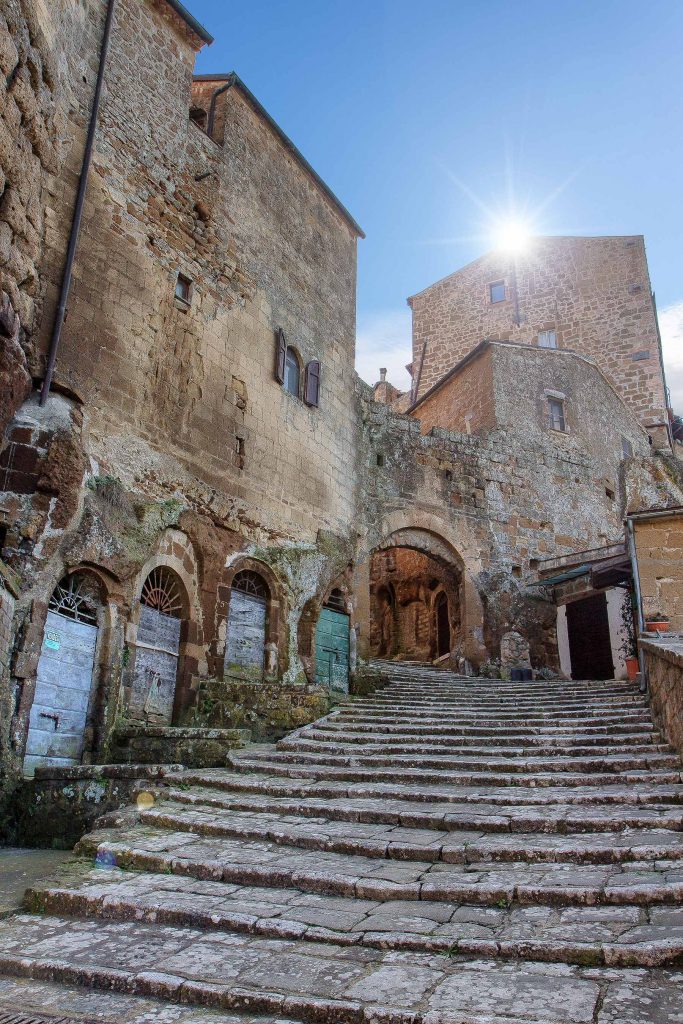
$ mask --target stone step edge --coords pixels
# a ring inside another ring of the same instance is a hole
[[[297,833],[294,827],[279,825],[256,826],[237,822],[233,825],[216,821],[196,822],[162,810],[150,810],[139,813],[141,822],[156,828],[210,837],[221,837],[268,842],[280,846],[380,859],[452,864],[465,866],[485,862],[496,864],[504,863],[606,865],[656,860],[683,860],[683,840],[678,848],[663,847],[663,853],[652,855],[658,844],[653,841],[647,842],[647,832],[642,843],[627,847],[616,847],[607,843],[602,847],[593,848],[576,843],[567,850],[534,847],[532,839],[545,837],[543,833],[510,833],[511,854],[504,850],[488,850],[475,840],[452,847],[434,846],[429,848],[406,841],[396,843],[364,839],[330,838],[322,834]]]
[[[166,790],[156,789],[158,797],[197,808],[208,807],[250,813],[269,813],[363,824],[383,824],[400,827],[450,831],[468,830],[465,816],[467,812],[446,811],[439,815],[413,810],[404,813],[377,809],[334,806],[322,807],[292,802],[285,804],[260,804],[243,797],[228,798],[170,788]],[[538,822],[555,826],[537,829],[544,834],[561,835],[590,834],[594,832],[619,833],[628,828],[647,828],[647,822],[637,822],[634,815],[630,818],[584,818],[563,829],[566,818],[557,818],[549,822],[542,811],[547,812],[547,805],[537,811]],[[507,815],[499,806],[486,804],[496,810],[490,816],[472,809],[471,820],[476,823],[468,828],[493,834],[512,834],[529,831],[528,820],[534,815],[525,809],[525,821],[515,822],[515,815]],[[679,826],[666,825],[667,830],[683,831],[683,806],[659,804],[656,809],[662,813],[665,806],[671,808],[670,813],[679,815]],[[459,813],[463,816],[457,821],[448,821],[448,813]],[[661,828],[656,822],[650,822],[650,828]],[[573,812],[579,818],[581,813],[578,809]],[[517,823],[525,826],[514,828]],[[506,822],[499,820],[508,817]]]
[[[500,906],[501,901],[522,906],[651,906],[676,905],[683,900],[683,882],[624,886],[584,886],[577,888],[536,884],[463,884],[427,882],[399,883],[365,878],[351,874],[263,867],[225,862],[209,862],[142,850],[108,841],[99,841],[86,835],[76,847],[76,855],[107,864],[112,856],[121,869],[192,877],[197,879],[269,888],[288,888],[310,893],[334,895],[388,902],[395,900],[454,902],[479,906]]]
[[[642,755],[621,754],[583,757],[553,757],[549,756],[525,757],[511,755],[486,758],[473,756],[423,755],[376,755],[371,753],[327,754],[324,747],[313,751],[304,750],[246,751],[246,759],[257,763],[270,761],[284,765],[345,768],[376,767],[397,770],[404,768],[420,768],[449,771],[485,769],[489,771],[523,775],[536,773],[547,774],[562,774],[570,772],[587,772],[600,775],[611,772],[648,771],[660,769],[683,770],[680,757],[676,754],[654,752]]]
[[[516,807],[531,801],[530,805],[541,807],[565,804],[572,807],[604,805],[609,806],[632,806],[655,807],[668,804],[678,806],[683,803],[683,784],[677,801],[667,794],[665,799],[656,792],[658,786],[653,784],[652,791],[641,793],[633,791],[616,794],[597,791],[597,787],[588,787],[596,792],[574,794],[569,786],[557,787],[565,792],[551,800],[533,800],[545,796],[544,789],[551,787],[524,786],[500,786],[497,794],[459,794],[457,786],[446,789],[440,794],[425,791],[418,786],[413,790],[405,783],[393,793],[382,788],[373,795],[350,792],[349,786],[373,785],[369,783],[336,784],[314,781],[297,786],[297,780],[291,778],[289,786],[269,780],[262,774],[231,773],[236,777],[227,779],[203,774],[201,770],[188,769],[165,778],[168,784],[179,783],[202,786],[224,792],[263,794],[279,797],[309,797],[321,799],[386,799],[433,803],[441,801],[457,806],[471,804],[481,800],[494,802],[493,795],[500,797],[500,806]],[[145,791],[145,787],[141,785],[137,792]],[[384,786],[388,783],[377,783]]]
[[[525,759],[539,757],[546,759],[554,756],[564,760],[579,757],[632,757],[653,754],[674,755],[674,748],[666,742],[581,744],[508,744],[504,745],[480,743],[474,744],[463,744],[454,738],[449,742],[399,742],[400,738],[384,741],[378,739],[373,742],[301,735],[281,740],[276,745],[276,751],[311,753],[327,752],[332,755],[346,756],[401,755],[455,756],[509,758]]]
[[[411,769],[412,774],[407,770],[383,768],[373,770],[367,766],[344,767],[325,765],[299,765],[293,762],[283,763],[238,759],[228,756],[228,767],[238,772],[295,779],[335,779],[347,782],[362,782],[367,780],[411,783],[440,785],[449,780],[456,785],[480,785],[494,787],[508,786],[514,789],[522,783],[527,789],[529,785],[541,788],[611,785],[648,782],[679,786],[683,781],[683,770],[609,772],[586,774],[571,772],[507,774],[503,772],[451,772]]]
[[[408,932],[378,932],[370,931],[349,933],[289,920],[285,917],[274,919],[221,910],[209,911],[146,905],[134,899],[106,896],[93,896],[74,890],[49,888],[27,890],[24,899],[25,909],[30,912],[78,918],[93,918],[116,921],[129,921],[255,935],[259,937],[413,952],[442,954],[467,958],[487,958],[571,964],[581,966],[662,967],[676,963],[683,955],[683,940],[657,940],[645,943],[595,942],[531,939],[512,939],[506,940],[465,938],[457,940]]]
[[[439,1016],[399,1010],[377,1004],[363,1004],[351,1000],[322,998],[317,996],[294,996],[258,988],[253,989],[212,982],[191,981],[179,976],[152,971],[132,972],[101,966],[79,966],[60,959],[20,957],[0,953],[0,973],[36,980],[42,980],[156,999],[175,1004],[192,1005],[238,1013],[282,1015],[309,1024],[321,1024],[325,1021],[333,1021],[337,1024],[378,1024],[385,1021],[394,1024],[438,1024]],[[473,1024],[477,1018],[472,1017],[468,1019]]]

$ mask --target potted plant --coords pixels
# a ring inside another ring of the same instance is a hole
[[[628,598],[623,601],[621,608],[622,631],[621,636],[621,652],[624,658],[627,676],[630,681],[635,680],[639,667],[636,642],[636,634],[633,605],[634,597],[633,592],[629,591]]]
[[[645,615],[645,627],[648,632],[667,632],[670,627],[670,623],[667,617],[660,612],[655,612],[657,613]]]

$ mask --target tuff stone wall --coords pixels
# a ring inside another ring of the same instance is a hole
[[[634,529],[644,616],[660,613],[668,618],[672,631],[683,632],[683,515],[679,514],[670,517],[636,521]]]
[[[558,346],[591,357],[612,382],[643,425],[662,424],[666,419],[660,344],[642,236],[594,238],[534,238],[527,251],[514,257],[501,252],[490,253],[415,295],[409,301],[413,311],[413,359],[416,375],[421,364],[419,398],[483,339],[502,339],[537,345],[539,331],[555,330]],[[489,284],[505,282],[505,301],[490,303]]]
[[[683,756],[683,645],[680,638],[666,638],[660,641],[649,640],[640,640],[644,655],[651,703],[655,720],[664,733],[668,742]]]
[[[489,429],[495,426],[492,355],[490,348],[486,348],[475,358],[463,365],[459,371],[436,392],[420,403],[419,414],[423,432],[428,433],[434,426],[466,433]]]

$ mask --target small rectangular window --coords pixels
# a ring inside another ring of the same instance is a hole
[[[548,398],[549,420],[549,424],[552,429],[562,431],[566,430],[564,410],[564,404],[560,399]]]
[[[633,455],[633,447],[631,442],[626,438],[622,436],[622,452],[624,458],[631,458]]]
[[[179,272],[176,282],[175,289],[175,297],[184,303],[189,305],[191,301],[191,294],[192,282],[190,278]]]
[[[489,294],[491,303],[496,303],[505,301],[506,295],[505,281],[500,281],[489,284]]]
[[[539,347],[551,348],[553,349],[557,348],[557,341],[556,332],[553,330],[547,330],[545,331],[540,331],[538,335],[538,343]]]

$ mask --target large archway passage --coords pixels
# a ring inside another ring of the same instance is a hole
[[[379,548],[372,553],[370,565],[370,653],[375,657],[413,661],[434,661],[459,651],[462,641],[461,572],[455,562],[419,549],[409,543],[403,546],[397,536],[396,542]]]

